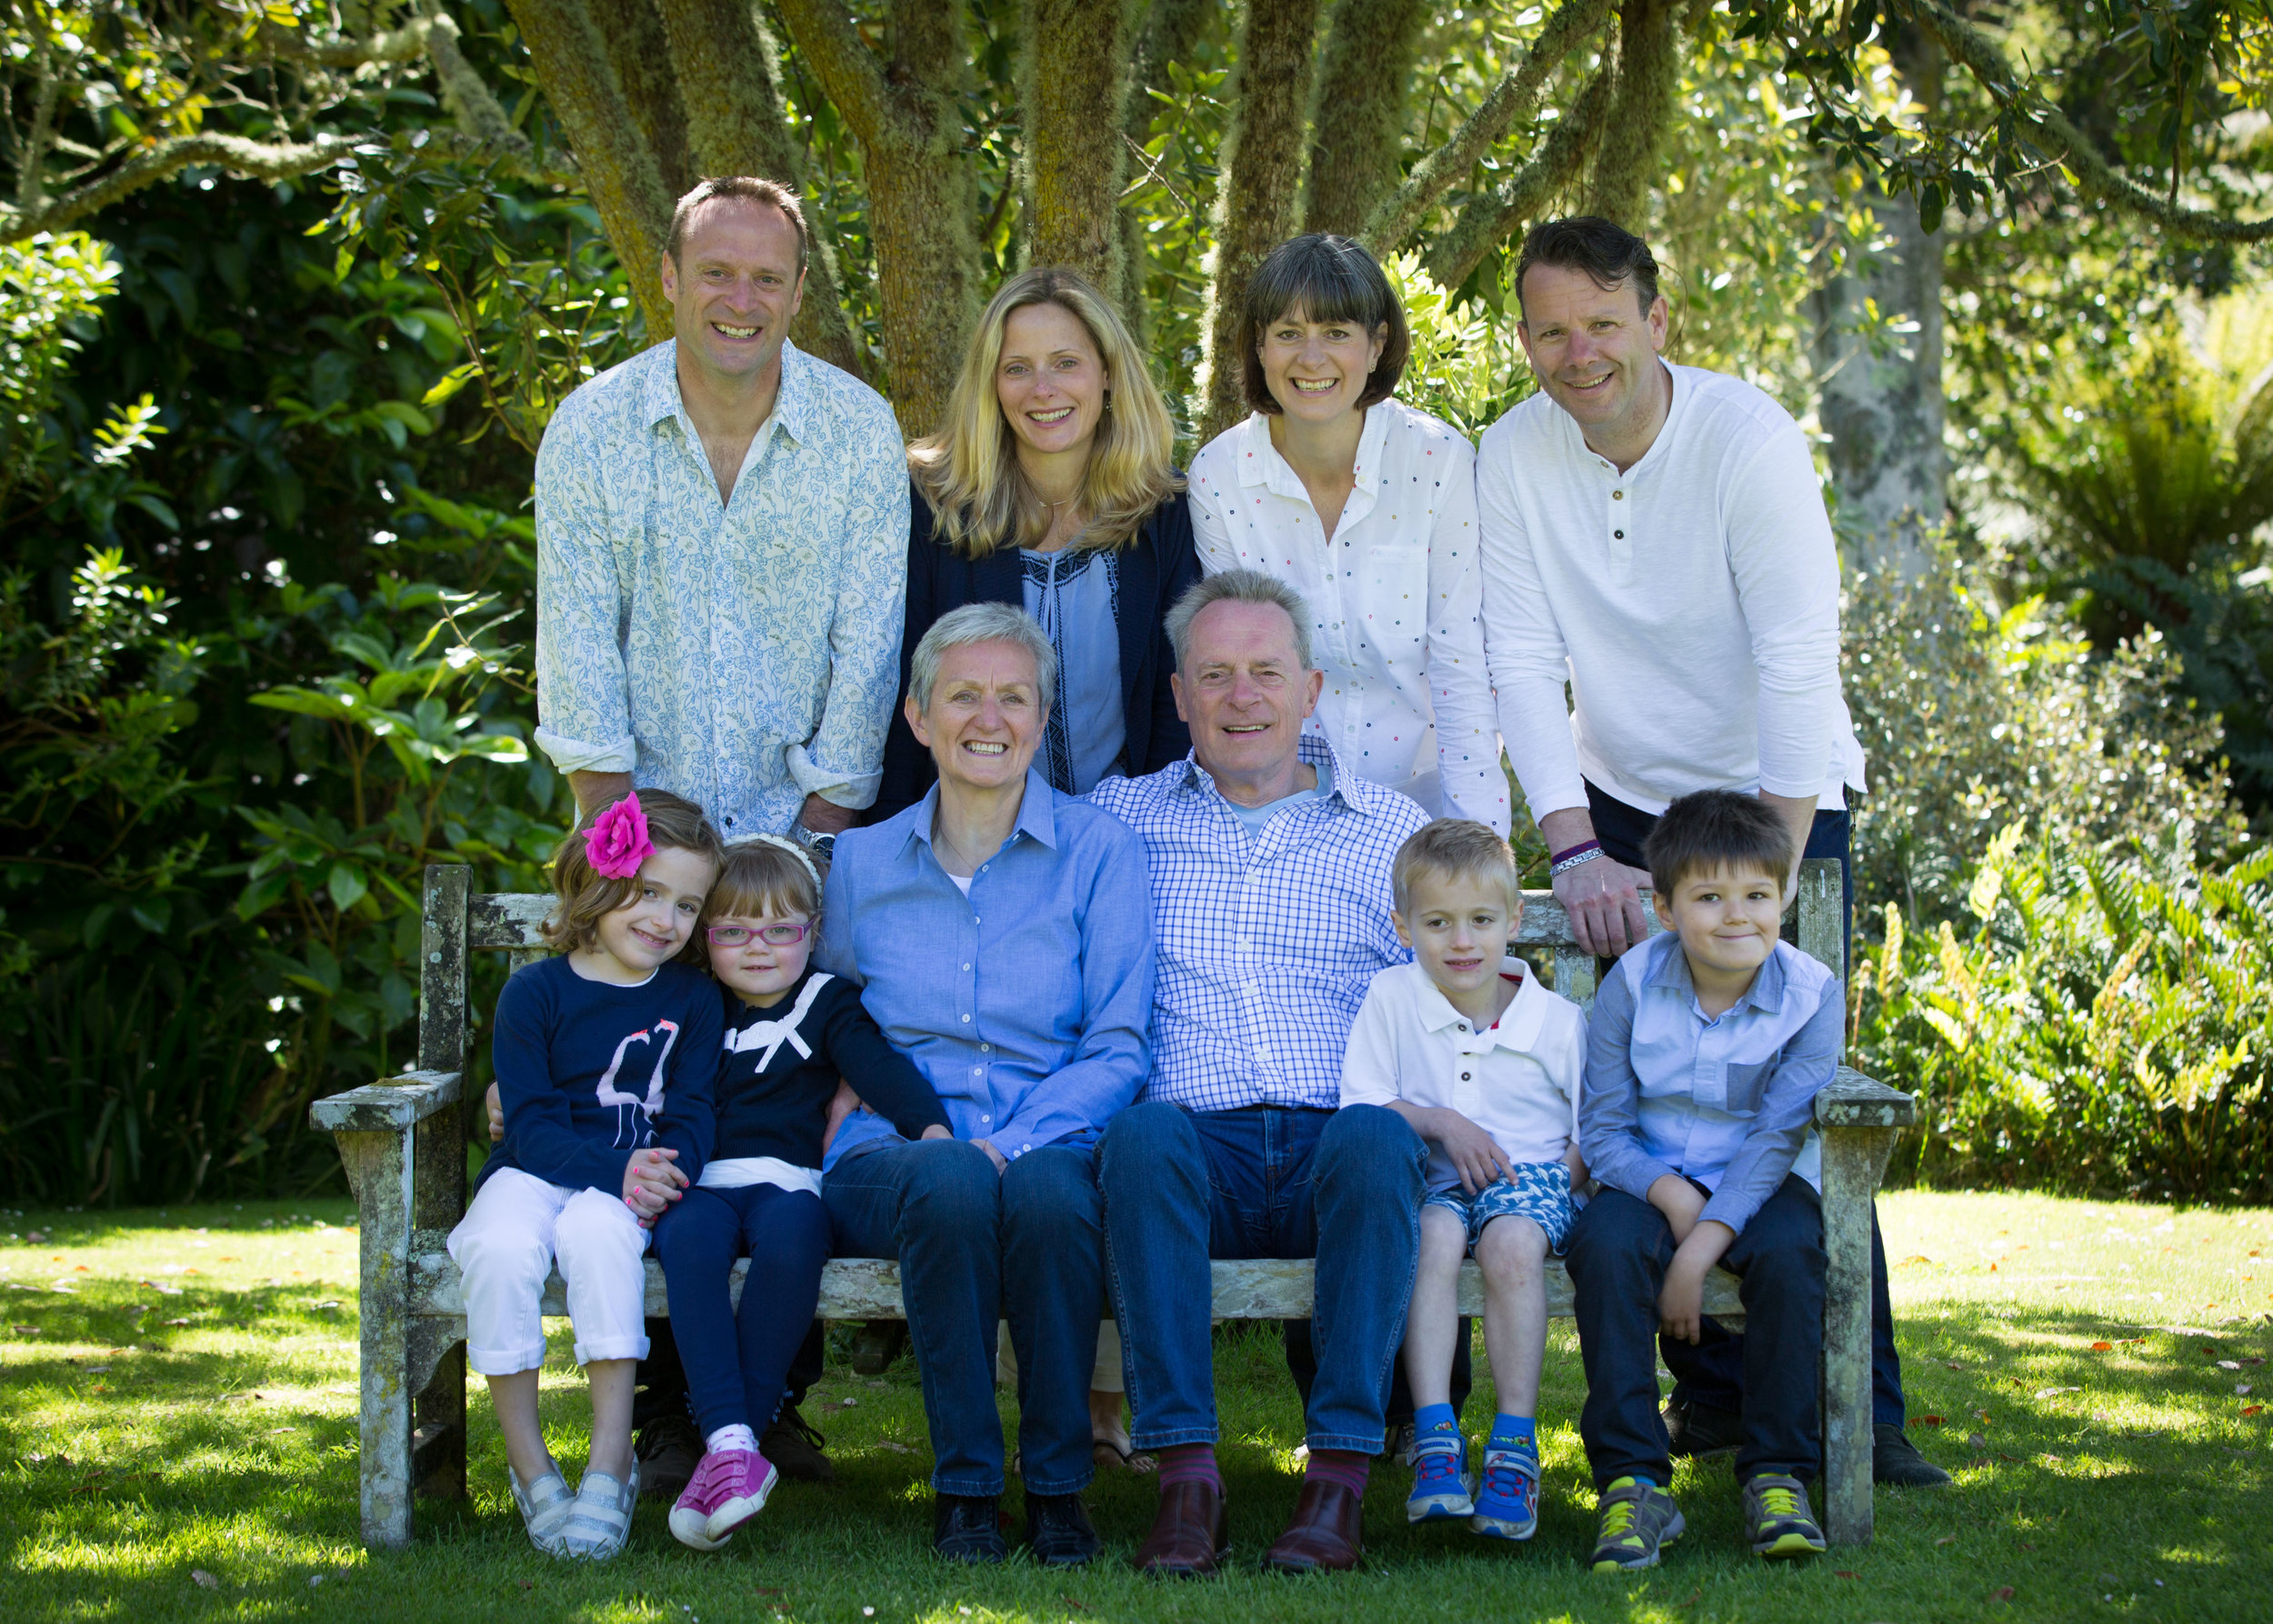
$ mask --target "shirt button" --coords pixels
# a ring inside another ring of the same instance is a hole
[[[961,1016],[962,1023],[968,1024],[972,1018],[970,1014],[966,1013]]]
[[[1613,495],[1614,500],[1623,499],[1623,490],[1614,490]]]
[[[961,967],[964,972],[969,972],[973,967],[968,963],[964,963]]]
[[[1614,538],[1623,539],[1625,536],[1625,532],[1621,529],[1614,531]]]
[[[991,1115],[982,1115],[982,1122],[991,1123]]]
[[[1464,1072],[1461,1076],[1461,1080],[1466,1081],[1472,1080],[1471,1074]]]
[[[991,1045],[986,1043],[982,1043],[979,1047],[982,1053],[991,1053]],[[966,1016],[966,1019],[969,1018]]]

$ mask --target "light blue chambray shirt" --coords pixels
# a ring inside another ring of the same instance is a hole
[[[1780,941],[1744,997],[1717,1018],[1704,1016],[1677,934],[1667,932],[1626,953],[1603,981],[1587,1020],[1588,1054],[1579,1116],[1582,1153],[1589,1171],[1605,1185],[1645,1201],[1655,1179],[1671,1172],[1695,1180],[1713,1192],[1701,1214],[1738,1232],[1791,1172],[1820,1188],[1819,1144],[1813,1131],[1813,1098],[1836,1073],[1844,1035],[1844,992],[1827,967]]]
[[[1011,838],[975,874],[967,899],[936,858],[931,843],[939,787],[884,823],[839,836],[827,881],[818,955],[825,967],[862,983],[864,1007],[933,1084],[960,1139],[988,1139],[1007,1160],[1052,1144],[1090,1145],[1145,1080],[1155,965],[1145,849],[1133,832],[1106,811],[1058,793],[1032,769]],[[848,1118],[829,1148],[829,1168],[857,1145],[897,1138],[885,1119],[862,1111]]]
[[[578,387],[550,420],[536,459],[538,744],[561,771],[623,772],[701,804],[727,839],[788,829],[809,792],[852,808],[873,802],[898,672],[909,512],[904,446],[890,406],[860,381],[785,344],[778,400],[725,505],[677,387],[675,340],[664,342]]]

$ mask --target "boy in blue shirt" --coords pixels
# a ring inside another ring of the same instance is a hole
[[[1606,976],[1588,1021],[1589,1050],[1579,1118],[1583,1158],[1603,1187],[1573,1224],[1567,1255],[1588,1389],[1580,1427],[1599,1495],[1595,1572],[1651,1568],[1685,1527],[1670,1493],[1669,1440],[1658,1407],[1656,1338],[1697,1345],[1708,1328],[1700,1305],[1706,1274],[1717,1264],[1739,1277],[1746,1318],[1743,1441],[1736,1458],[1747,1543],[1765,1559],[1805,1558],[1826,1549],[1807,1495],[1821,1454],[1818,1390],[1825,1265],[1812,1100],[1837,1067],[1844,1026],[1843,989],[1827,968],[1777,938],[1782,900],[1795,857],[1787,827],[1754,796],[1708,789],[1677,799],[1660,818],[1645,848],[1665,933],[1627,952]]]

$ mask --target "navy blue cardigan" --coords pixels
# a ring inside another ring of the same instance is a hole
[[[1177,716],[1169,680],[1175,661],[1163,628],[1164,616],[1180,596],[1201,577],[1186,498],[1181,493],[1166,500],[1146,518],[1136,539],[1117,554],[1119,657],[1125,710],[1125,766],[1132,776],[1148,775],[1183,757],[1190,748],[1189,730]],[[879,822],[921,799],[936,777],[936,764],[909,729],[904,713],[915,647],[935,622],[951,610],[977,601],[1025,606],[1020,550],[1006,546],[973,560],[936,538],[931,507],[919,486],[912,494],[905,626],[900,656],[900,679],[883,760],[881,787],[868,820]]]

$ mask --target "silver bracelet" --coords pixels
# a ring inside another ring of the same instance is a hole
[[[1597,846],[1567,857],[1553,865],[1550,873],[1550,877],[1558,877],[1578,867],[1602,857],[1607,855]]]

